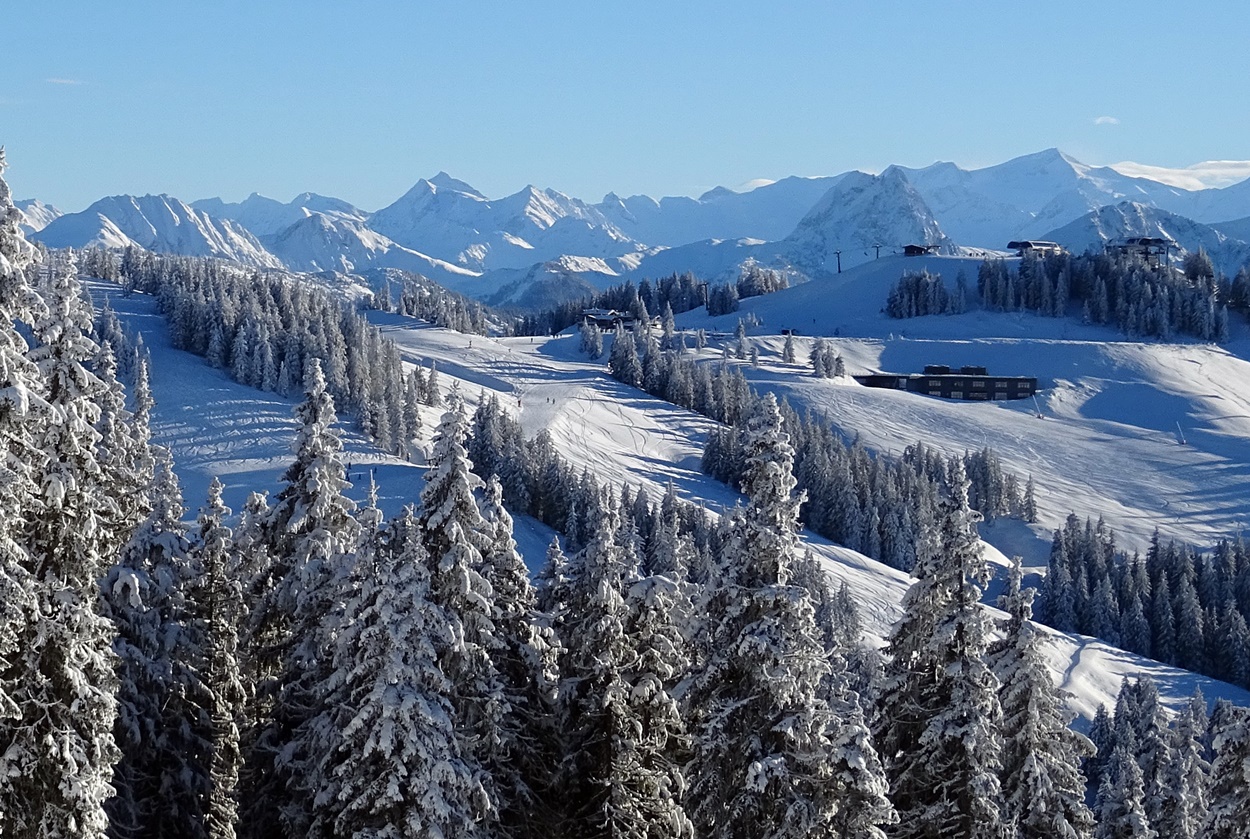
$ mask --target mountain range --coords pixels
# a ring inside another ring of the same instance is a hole
[[[916,242],[949,253],[1001,252],[1013,239],[1048,239],[1078,252],[1125,235],[1164,235],[1176,240],[1178,257],[1202,246],[1226,274],[1240,269],[1250,253],[1250,180],[1219,188],[1192,190],[1083,163],[1054,148],[975,170],[940,162],[924,168],[889,167],[878,176],[855,171],[828,177],[790,177],[741,192],[718,187],[697,198],[606,195],[598,205],[535,185],[496,200],[444,172],[420,181],[391,204],[371,213],[338,198],[305,193],[286,203],[255,194],[236,204],[213,198],[186,203],[169,196],[112,196],[70,215],[34,200],[21,203],[29,235],[51,247],[137,246],[160,252],[227,258],[258,268],[347,272],[383,267],[420,273],[455,290],[494,303],[530,307],[578,297],[593,287],[688,270],[712,282],[729,279],[748,261],[785,271],[798,281],[825,276]]]

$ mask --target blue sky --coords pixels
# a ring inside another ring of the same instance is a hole
[[[1176,167],[1210,159],[1250,159],[1250,78],[1242,60],[1250,7],[1207,1],[1196,11],[1156,2],[951,3],[877,2],[528,2],[232,2],[61,2],[6,4],[0,29],[0,144],[7,146],[13,191],[76,211],[105,194],[167,192],[187,200],[215,195],[238,201],[254,190],[285,201],[305,190],[342,197],[372,211],[396,199],[418,178],[445,170],[494,197],[534,183],[597,202],[605,192],[696,195],[716,185],[737,186],[749,180],[951,160],[970,168],[1055,146],[1088,163],[1137,162]]]

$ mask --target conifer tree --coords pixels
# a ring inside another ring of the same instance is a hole
[[[5,666],[8,719],[0,724],[0,809],[8,823],[5,834],[17,837],[102,837],[107,822],[103,805],[111,793],[109,782],[118,753],[112,733],[117,709],[111,624],[99,613],[99,580],[119,546],[116,533],[104,525],[116,509],[105,487],[97,458],[100,380],[85,367],[99,351],[87,334],[91,327],[71,258],[68,264],[52,266],[42,293],[47,306],[32,325],[37,344],[30,353],[45,384],[46,403],[52,418],[32,437],[37,455],[33,472],[41,503],[22,522],[35,607],[20,627],[15,649]]]
[[[512,712],[500,674],[490,654],[497,643],[494,622],[494,591],[481,573],[483,552],[491,542],[472,491],[482,482],[472,472],[465,445],[469,425],[458,389],[454,386],[434,438],[433,451],[417,515],[431,568],[430,597],[443,611],[452,625],[452,643],[438,647],[439,664],[453,686],[453,717],[460,742],[460,754],[478,772],[479,782],[489,793],[489,810],[477,815],[486,825],[498,818],[502,792],[491,777],[491,768],[505,762],[510,739],[504,728]]]
[[[121,552],[120,559],[103,581],[107,617],[116,625],[118,636],[114,646],[120,660],[119,712],[114,736],[122,753],[114,774],[115,797],[109,802],[110,834],[117,837],[174,835],[204,837],[203,802],[207,800],[211,786],[205,758],[208,750],[202,718],[208,712],[202,681],[198,628],[190,624],[186,599],[191,582],[199,577],[189,554],[181,495],[168,453],[162,449],[156,452],[156,474],[148,490],[150,513]]]
[[[706,661],[694,677],[690,695],[694,743],[687,800],[698,834],[724,837],[798,837],[829,830],[843,801],[834,776],[836,726],[819,692],[827,669],[809,593],[792,581],[792,564],[797,546],[797,516],[802,497],[794,495],[794,451],[782,427],[777,401],[770,395],[759,402],[748,423],[745,436],[746,468],[742,486],[749,504],[727,524],[729,538],[707,607],[709,629],[702,648]],[[874,837],[877,826],[869,824],[862,835]]]
[[[1247,709],[1225,706],[1220,714],[1213,714],[1211,739],[1214,758],[1211,771],[1210,810],[1203,836],[1207,839],[1230,839],[1243,836],[1250,821],[1250,713]]]
[[[460,755],[451,700],[455,689],[438,665],[438,648],[452,644],[453,625],[430,598],[430,576],[417,521],[410,508],[388,528],[384,546],[375,556],[365,555],[376,565],[361,575],[362,585],[346,606],[353,619],[339,638],[334,653],[336,665],[328,689],[343,693],[340,733],[328,750],[317,756],[316,773],[325,780],[316,799],[315,836],[434,837],[465,839],[484,835],[477,819],[488,804],[478,771]]]
[[[547,820],[551,806],[544,794],[551,783],[558,751],[553,724],[557,669],[557,649],[550,630],[539,622],[535,592],[513,537],[513,519],[503,505],[502,486],[494,475],[486,483],[482,507],[483,520],[488,534],[481,572],[494,594],[493,619],[496,641],[490,655],[498,671],[510,712],[501,730],[504,737],[490,770],[502,791],[499,824],[502,835],[515,837],[544,834],[552,827]]]
[[[1090,740],[1069,728],[1071,718],[1060,705],[1066,695],[1056,691],[1042,653],[1043,638],[1031,622],[1033,589],[1021,590],[1022,569],[1020,557],[1014,557],[1006,591],[998,603],[1010,616],[1003,629],[1006,639],[994,658],[995,669],[1001,683],[1002,729],[1004,737],[1001,775],[1005,818],[1015,822],[1018,839],[1038,839],[1091,837],[1094,817],[1084,802],[1085,788],[1079,761],[1096,753]]]
[[[1145,812],[1144,801],[1145,794],[1141,771],[1127,745],[1121,743],[1115,747],[1108,761],[1103,780],[1098,790],[1095,805],[1098,820],[1094,839],[1155,839],[1158,835],[1151,826]]]
[[[879,709],[879,742],[890,780],[891,799],[901,818],[893,837],[1001,837],[1004,829],[1000,808],[1001,792],[997,775],[1001,764],[999,683],[984,661],[988,642],[988,621],[978,601],[987,569],[976,540],[975,524],[981,516],[968,507],[966,479],[961,462],[956,460],[950,482],[951,497],[941,501],[942,516],[935,542],[918,551],[917,582],[909,589],[903,603],[903,617],[893,630],[887,650],[889,658]]]
[[[295,460],[283,476],[284,486],[263,522],[265,548],[273,564],[267,573],[271,581],[257,610],[270,625],[266,635],[275,644],[276,674],[256,689],[271,708],[250,739],[242,820],[249,836],[271,836],[281,829],[294,836],[306,833],[313,810],[312,799],[321,782],[312,763],[316,756],[308,751],[307,724],[318,712],[327,680],[330,652],[340,622],[347,566],[358,542],[359,526],[353,516],[354,504],[342,494],[346,487],[334,406],[317,358],[306,363],[305,399],[294,411],[300,424],[295,446]]]
[[[30,322],[41,301],[27,283],[26,272],[37,252],[25,241],[20,229],[21,215],[13,203],[3,173],[6,159],[0,147],[0,664],[0,715],[0,817],[17,804],[8,785],[9,771],[4,749],[16,735],[10,721],[18,718],[17,695],[27,674],[8,664],[34,618],[36,577],[25,548],[25,528],[28,517],[36,514],[38,486],[35,479],[45,457],[35,441],[48,415],[42,395],[43,384],[36,366],[27,356],[29,346],[17,324]]]
[[[233,534],[225,522],[232,511],[222,503],[223,484],[215,476],[210,483],[206,503],[199,511],[193,551],[202,574],[193,608],[193,619],[202,638],[202,677],[209,701],[204,721],[207,754],[205,770],[209,773],[210,791],[204,806],[204,834],[207,839],[235,839],[237,818],[237,787],[241,762],[240,725],[246,694],[238,656],[238,626],[244,615],[243,589],[232,558]]]
[[[1203,738],[1206,732],[1206,702],[1199,690],[1181,710],[1171,734],[1172,742],[1167,765],[1164,770],[1161,788],[1162,799],[1158,817],[1154,824],[1159,835],[1177,839],[1197,839],[1203,835],[1209,808],[1208,795],[1211,767],[1204,754]]]

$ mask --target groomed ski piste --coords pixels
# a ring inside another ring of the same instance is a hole
[[[905,269],[941,273],[950,286],[961,268],[974,289],[978,259],[897,256],[743,303],[739,312],[714,319],[700,309],[677,317],[679,328],[719,334],[697,357],[718,364],[740,318],[752,315],[760,322],[747,331],[760,350],[759,368],[737,361],[754,388],[774,391],[801,410],[808,406],[874,451],[898,453],[919,440],[948,454],[992,446],[1007,470],[1036,479],[1040,522],[1032,526],[1009,520],[980,528],[989,561],[1001,566],[1018,553],[1034,572],[1044,567],[1052,532],[1072,511],[1082,518],[1103,516],[1123,549],[1144,551],[1153,531],[1206,549],[1218,538],[1236,536],[1250,519],[1250,340],[1240,324],[1229,344],[1133,342],[1108,329],[1065,319],[984,312],[894,320],[881,313],[887,291]],[[698,471],[702,448],[713,421],[616,382],[605,371],[606,354],[595,362],[580,353],[576,328],[556,337],[491,338],[457,333],[396,315],[370,311],[369,317],[400,349],[406,365],[436,363],[443,390],[457,383],[470,410],[491,394],[520,420],[528,437],[546,428],[562,456],[612,486],[643,487],[657,500],[672,483],[680,496],[717,512],[738,502],[738,493]],[[199,357],[174,349],[152,299],[95,282],[97,303],[103,296],[151,350],[155,441],[172,449],[189,511],[196,511],[214,474],[226,484],[225,501],[237,512],[250,491],[275,491],[292,454],[295,401],[234,383]],[[1046,656],[1073,710],[1088,721],[1100,705],[1113,706],[1122,678],[1151,674],[1166,702],[1176,706],[1199,686],[1209,702],[1221,697],[1250,706],[1250,692],[1132,655],[1087,637],[1049,631]],[[806,363],[807,349],[816,336],[825,336],[844,358],[848,372],[919,372],[925,364],[983,365],[993,374],[1038,376],[1038,402],[971,403],[863,387],[851,380],[817,380]],[[889,632],[911,579],[905,574],[806,532],[802,540],[822,559],[835,586],[845,581],[858,602],[870,639],[879,643]],[[418,499],[426,467],[420,453],[409,463],[381,453],[341,423],[353,493],[360,500],[372,472],[387,515]],[[518,515],[516,538],[531,570],[540,565],[554,532],[534,520]],[[798,363],[782,364],[783,328],[798,330]],[[442,408],[421,409],[425,450]]]

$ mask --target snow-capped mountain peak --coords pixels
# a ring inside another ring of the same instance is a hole
[[[487,200],[484,195],[467,183],[461,180],[454,178],[444,171],[441,171],[432,178],[428,179],[428,183],[439,189],[450,190],[460,192],[477,197],[483,200]]]
[[[157,252],[225,258],[256,267],[281,268],[281,262],[264,248],[256,237],[241,225],[228,219],[216,218],[173,197],[163,194],[137,197],[128,195],[111,196],[96,202],[82,212],[61,216],[33,237],[50,247],[124,247],[133,245]]]
[[[346,201],[309,192],[302,193],[289,202],[284,203],[253,192],[244,201],[237,203],[227,203],[218,198],[203,199],[193,202],[191,206],[208,213],[213,217],[235,221],[259,237],[275,235],[297,221],[314,213],[351,220],[363,221],[368,214]]]
[[[24,234],[28,236],[41,230],[53,221],[64,215],[59,209],[36,199],[18,200],[14,203],[24,219],[20,226]]]
[[[792,234],[785,240],[786,252],[794,263],[818,271],[836,271],[839,256],[843,267],[875,257],[878,245],[887,252],[899,251],[906,244],[931,245],[950,251],[953,245],[901,168],[892,166],[876,176],[860,172],[851,172],[827,191],[825,195],[799,223]]]

